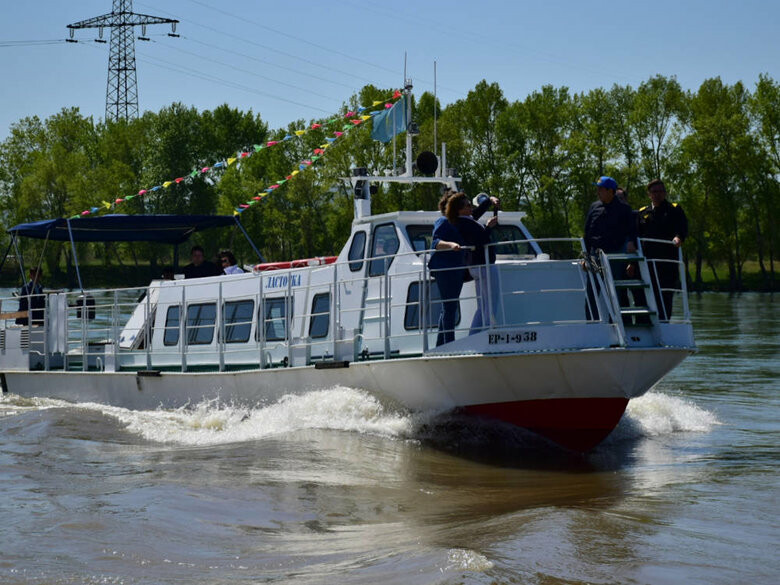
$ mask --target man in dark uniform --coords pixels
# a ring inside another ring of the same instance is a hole
[[[41,272],[39,268],[30,268],[29,273],[30,280],[19,290],[19,311],[30,311],[33,325],[42,325],[44,321],[45,297],[42,286],[39,282],[41,276]],[[15,322],[21,325],[28,325],[28,317],[18,317]]]
[[[588,254],[595,255],[597,250],[601,249],[606,253],[620,253],[627,252],[632,253],[636,251],[635,245],[632,238],[633,233],[631,208],[621,200],[616,197],[617,183],[612,177],[602,176],[595,184],[598,188],[598,200],[592,203],[587,214],[585,224],[585,242]]]
[[[656,242],[643,242],[643,253],[649,259],[658,259],[663,261],[649,263],[652,282],[660,319],[665,320],[671,318],[674,295],[674,290],[659,290],[663,289],[680,289],[678,257],[678,249],[688,235],[688,222],[683,209],[676,203],[670,203],[667,199],[667,194],[664,183],[658,178],[648,184],[647,191],[652,203],[640,209],[638,213],[638,234],[640,238],[649,238],[669,241],[670,245]],[[676,262],[666,262],[662,260],[673,260]]]
[[[598,200],[592,203],[586,216],[584,236],[587,254],[598,263],[598,249],[608,254],[621,253],[633,253],[637,250],[634,241],[634,221],[631,208],[616,196],[618,185],[612,177],[602,176],[595,184],[598,189]],[[592,289],[588,282],[588,299],[587,312],[589,318],[596,318],[597,313],[595,299]],[[612,272],[624,270],[624,263],[614,267]]]

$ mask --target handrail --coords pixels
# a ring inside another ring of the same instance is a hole
[[[116,368],[133,364],[146,370],[163,364],[181,370],[210,363],[222,370],[238,362],[254,362],[258,368],[279,364],[284,356],[288,366],[302,357],[292,346],[307,345],[307,357],[316,346],[317,360],[346,351],[338,342],[349,340],[387,359],[408,352],[427,353],[438,331],[435,274],[428,269],[428,261],[435,250],[425,249],[362,258],[364,271],[353,273],[348,267],[354,260],[244,275],[240,280],[259,278],[254,292],[248,294],[245,286],[240,294],[217,277],[185,286],[183,282],[154,281],[145,287],[54,293],[47,300],[45,330],[53,326],[55,313],[62,324],[63,354],[66,369],[70,360],[84,371],[95,367],[96,359],[112,351]],[[507,330],[534,324],[606,324],[608,314],[614,322],[620,319],[609,296],[597,295],[597,303],[603,303],[598,317],[579,316],[587,301],[587,281],[595,292],[612,288],[613,283],[606,273],[604,283],[599,274],[582,271],[576,258],[550,259],[542,252],[534,258],[499,258],[495,264],[489,263],[491,247],[520,243],[537,242],[577,243],[584,250],[582,238],[534,238],[490,243],[483,247],[485,276],[486,308],[482,330]],[[465,288],[459,298],[462,318],[454,330],[460,339],[468,330],[471,312],[480,302],[472,288]],[[187,325],[188,302],[217,303],[215,322]],[[169,347],[163,343],[167,330],[167,309],[172,306],[179,306],[178,341]],[[253,298],[252,316],[227,318],[225,303]],[[537,264],[560,275],[552,280],[530,281],[522,270]],[[367,291],[371,285],[373,303],[344,302],[341,291]],[[196,345],[188,343],[191,331],[210,327],[215,333],[210,344]],[[325,337],[311,339],[312,317],[327,315],[328,329]],[[289,277],[285,287],[265,288],[270,278],[302,273],[300,289]],[[284,338],[276,342],[266,340],[267,327],[281,318],[284,323]],[[284,299],[284,316],[277,318],[266,314],[268,298]],[[527,308],[526,294],[546,307],[546,314],[516,312],[518,306]],[[228,343],[227,334],[236,327],[249,327],[248,340]],[[327,313],[312,306],[315,295],[328,292],[330,303]],[[368,265],[377,259],[386,263],[382,275],[368,277]],[[123,334],[129,339],[144,338],[143,351],[132,349],[130,341],[119,342]],[[181,297],[174,299],[163,294],[168,286],[180,287]],[[49,363],[48,336],[44,337],[45,368],[54,367]],[[413,282],[419,287],[416,299],[408,297]],[[678,260],[647,259],[651,262],[682,262],[678,248]],[[87,304],[86,293],[94,295],[95,305]],[[142,290],[146,297],[139,306],[136,297]],[[315,281],[314,274],[321,271],[328,275]],[[362,317],[370,310],[374,311],[368,322]],[[72,300],[80,295],[81,299],[74,307]],[[194,287],[213,287],[201,290],[196,293]],[[684,298],[685,319],[689,311]],[[136,321],[127,318],[135,311]],[[96,319],[87,317],[94,310]],[[61,300],[53,303],[56,293]]]

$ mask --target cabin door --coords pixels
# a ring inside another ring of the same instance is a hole
[[[371,234],[369,251],[366,266],[366,292],[363,307],[362,325],[363,337],[363,355],[369,357],[389,357],[390,349],[390,342],[389,337],[391,329],[390,314],[390,299],[392,295],[387,277],[388,271],[399,248],[400,242],[396,227],[392,222],[374,226]]]

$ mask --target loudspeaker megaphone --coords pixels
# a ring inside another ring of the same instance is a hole
[[[419,155],[416,161],[416,168],[422,173],[428,175],[434,174],[438,167],[438,159],[434,153],[429,151],[422,151]]]

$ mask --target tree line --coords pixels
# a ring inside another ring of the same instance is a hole
[[[731,290],[742,290],[745,262],[757,264],[762,288],[774,289],[780,174],[780,84],[764,75],[751,87],[709,78],[695,91],[684,91],[675,78],[657,75],[635,87],[616,85],[580,93],[548,85],[517,101],[507,100],[498,84],[482,81],[463,98],[443,108],[430,92],[420,95],[413,107],[420,134],[414,138],[416,152],[433,149],[435,117],[437,143],[446,142],[448,166],[457,168],[467,193],[486,191],[501,198],[504,209],[525,211],[527,224],[536,237],[582,236],[584,216],[595,195],[594,180],[601,175],[612,175],[625,190],[634,209],[649,204],[644,187],[653,178],[663,178],[672,201],[681,203],[690,221],[690,234],[684,248],[694,288],[701,285],[706,270]],[[296,120],[284,128],[271,129],[259,114],[222,106],[204,112],[178,103],[127,122],[96,121],[69,107],[44,120],[31,116],[14,123],[0,147],[0,211],[6,228],[22,222],[68,216],[209,165],[324,120]],[[352,191],[344,180],[355,165],[381,175],[393,167],[394,146],[371,140],[369,128],[359,126],[344,134],[311,169],[302,172],[240,216],[244,226],[267,258],[277,260],[338,253],[349,232],[352,215]],[[233,213],[234,208],[286,175],[332,135],[332,126],[324,126],[246,158],[218,174],[208,173],[123,203],[117,213]],[[149,244],[82,244],[79,254],[109,266],[150,263],[153,270],[172,261],[172,250]],[[377,213],[402,209],[436,209],[439,187],[390,185],[375,194],[372,209]],[[209,253],[229,246],[243,262],[255,261],[250,247],[236,231],[200,236]],[[337,115],[388,98],[393,91],[368,85],[350,98]],[[49,271],[55,274],[71,266],[70,247],[49,243],[44,256]],[[401,169],[405,156],[401,134],[394,164]],[[26,243],[30,257],[41,253],[43,242]]]

